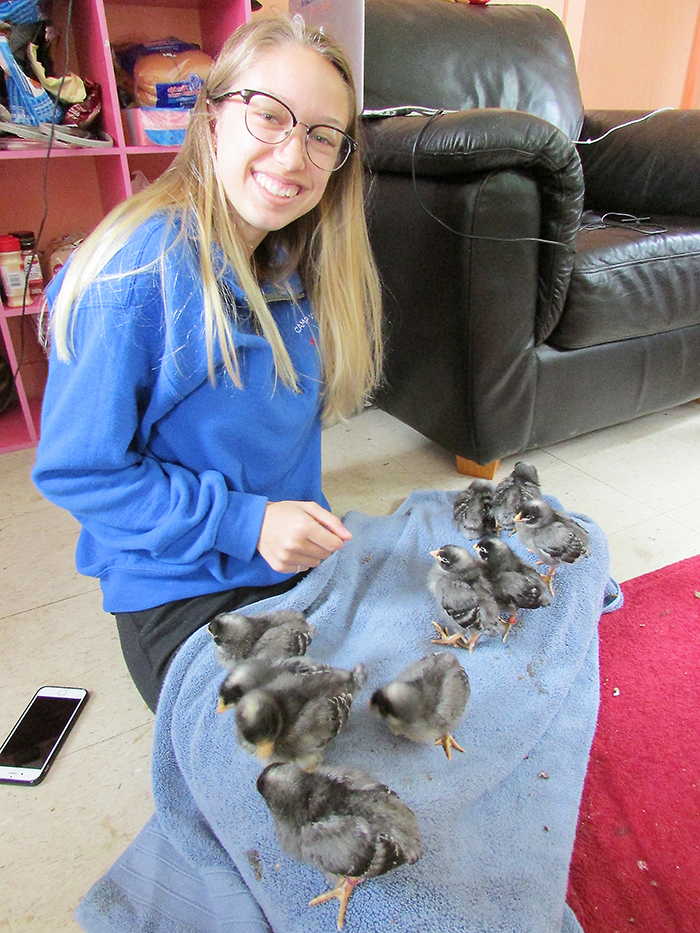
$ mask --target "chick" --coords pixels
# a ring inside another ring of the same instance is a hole
[[[291,764],[278,764],[267,766],[257,779],[257,789],[265,800],[274,819],[276,835],[282,849],[292,857],[339,878],[337,886],[313,899],[309,905],[316,905],[336,898],[340,903],[337,925],[338,930],[342,929],[348,901],[356,886],[363,881],[383,874],[405,863],[413,864],[421,857],[423,848],[415,815],[397,794],[365,772],[358,769],[321,769],[308,773]]]
[[[244,693],[238,700],[235,707],[236,726],[239,743],[251,753],[257,753],[259,758],[296,762],[305,767],[313,768],[321,761],[325,746],[336,736],[347,720],[354,696],[366,682],[366,669],[361,663],[351,671],[320,665],[316,669],[306,668],[300,671],[279,670],[267,682]]]
[[[528,609],[550,606],[551,598],[547,581],[532,565],[522,559],[500,538],[493,536],[485,536],[473,546],[486,565],[486,572],[493,589],[494,597],[501,611],[509,613],[508,625],[503,636],[504,642],[512,626],[516,621],[516,613],[519,608]]]
[[[493,498],[493,513],[497,529],[513,530],[515,518],[524,503],[532,498],[541,498],[541,493],[538,474],[535,466],[524,461],[518,461],[515,465],[512,472],[496,486]]]
[[[418,743],[432,742],[443,747],[447,758],[451,760],[451,748],[461,752],[465,751],[455,740],[451,734],[464,712],[470,693],[469,677],[455,656],[449,653],[433,653],[409,665],[401,671],[393,681],[375,690],[369,702],[370,710],[383,717],[392,733]]]
[[[331,670],[330,666],[301,656],[274,661],[253,658],[237,663],[221,684],[217,711],[222,712],[235,706],[245,693],[267,685],[284,673],[301,674],[308,674],[323,670]]]
[[[432,622],[441,637],[432,641],[439,644],[457,645],[468,648],[471,653],[482,634],[502,635],[506,625],[500,618],[500,612],[485,572],[485,567],[464,548],[454,545],[446,545],[431,553],[436,562],[430,569],[428,580],[429,587],[437,601],[460,631],[451,635],[436,622]],[[464,634],[468,629],[470,633],[468,640]]]
[[[550,571],[545,576],[551,591],[553,574],[560,563],[573,563],[581,557],[588,557],[590,553],[589,538],[588,532],[571,517],[555,509],[542,499],[535,499],[526,503],[521,509],[516,517],[515,526],[518,537],[527,549],[533,553],[543,562],[550,566]]]
[[[217,658],[223,666],[232,667],[239,661],[249,658],[273,660],[305,654],[315,632],[315,627],[307,621],[303,613],[290,610],[278,610],[258,615],[248,616],[238,612],[221,613],[209,622],[208,630],[217,646]]]
[[[496,527],[492,509],[493,505],[494,485],[487,480],[475,479],[468,488],[457,494],[453,506],[453,519],[459,531],[469,538],[479,538],[485,535],[495,533]]]

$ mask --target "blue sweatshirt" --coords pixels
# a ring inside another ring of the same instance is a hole
[[[140,227],[81,298],[75,313],[74,358],[62,363],[52,349],[42,413],[41,436],[32,479],[46,498],[68,510],[82,525],[76,553],[77,570],[100,579],[107,612],[138,611],[176,600],[238,587],[276,584],[290,576],[275,572],[256,550],[267,500],[314,501],[329,508],[321,489],[321,374],[316,323],[297,281],[295,300],[268,292],[268,301],[297,373],[300,393],[288,389],[275,375],[271,346],[253,329],[243,294],[231,269],[221,279],[242,315],[235,337],[243,388],[237,389],[221,364],[221,354],[215,344],[216,385],[208,380],[201,283],[193,246],[184,238],[163,252],[164,239],[176,239],[159,216]],[[61,272],[46,290],[51,305],[63,277]]]

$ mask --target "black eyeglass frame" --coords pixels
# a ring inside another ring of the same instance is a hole
[[[229,99],[241,98],[246,105],[246,128],[252,137],[265,144],[273,146],[278,145],[285,141],[298,125],[304,126],[306,130],[305,139],[305,151],[312,164],[324,171],[337,171],[345,165],[351,154],[357,150],[358,144],[350,135],[337,127],[327,124],[317,124],[309,125],[297,119],[294,113],[288,105],[271,94],[251,89],[242,89],[237,91],[229,92],[209,98],[213,104]],[[247,107],[253,96],[259,96],[269,98],[283,107],[290,115],[292,119],[292,126],[278,142],[271,143],[256,136],[250,129],[247,119]],[[308,141],[311,131],[320,128],[330,129],[338,133],[347,140],[349,148],[342,162],[329,170],[316,164],[308,150]]]

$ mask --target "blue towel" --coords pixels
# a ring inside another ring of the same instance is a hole
[[[347,933],[445,933],[578,933],[580,928],[564,901],[581,793],[598,710],[597,621],[622,601],[619,589],[610,579],[607,542],[601,529],[586,516],[575,515],[590,532],[592,554],[588,559],[556,569],[552,606],[524,613],[506,641],[482,638],[473,652],[432,646],[433,620],[445,621],[426,585],[432,549],[448,543],[468,544],[451,523],[453,493],[423,491],[412,494],[394,515],[376,518],[353,512],[344,517],[354,539],[288,593],[257,604],[253,609],[290,608],[305,611],[318,630],[307,655],[345,668],[364,661],[369,681],[357,698],[346,727],[326,751],[325,763],[364,768],[395,790],[416,813],[426,851],[420,860],[360,885],[351,898],[346,918]],[[275,933],[328,933],[336,928],[337,901],[309,908],[308,901],[329,886],[321,872],[290,859],[279,849],[271,816],[255,786],[261,763],[236,746],[234,714],[216,714],[216,699],[224,675],[205,627],[182,646],[168,672],[157,713],[153,757],[153,790],[157,815],[107,875],[91,889],[75,915],[88,933],[120,931]],[[366,708],[370,694],[408,663],[434,650],[455,652],[469,674],[472,691],[467,711],[453,735],[467,751],[448,761],[440,747],[419,746],[394,736]],[[513,535],[507,541],[521,557],[534,561]]]

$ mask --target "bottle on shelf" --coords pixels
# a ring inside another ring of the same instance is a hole
[[[25,285],[24,267],[20,241],[17,237],[9,234],[0,235],[0,274],[5,304],[9,307],[22,307],[24,299]]]
[[[27,285],[28,301],[34,302],[43,292],[44,285],[35,236],[32,231],[22,231],[18,232],[12,231],[11,235],[19,240],[23,264],[23,269]]]

